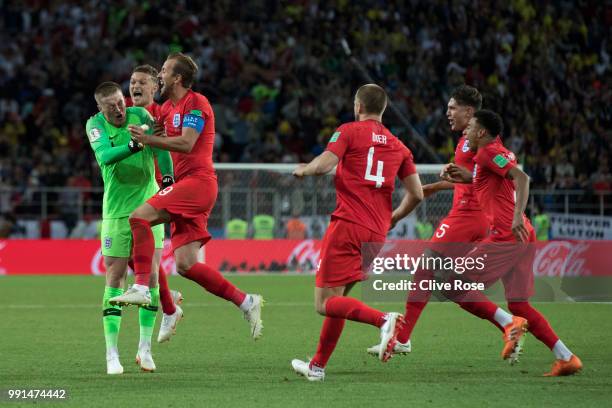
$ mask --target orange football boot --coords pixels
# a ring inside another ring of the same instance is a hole
[[[528,331],[528,321],[522,317],[514,316],[512,318],[512,322],[504,327],[504,333],[502,337],[505,343],[501,355],[504,360],[510,360],[510,364],[516,363],[522,350],[526,332]]]
[[[582,362],[576,355],[572,355],[569,361],[566,361],[558,359],[554,362],[550,372],[544,374],[545,378],[546,377],[567,376],[575,374],[582,370],[583,366]]]

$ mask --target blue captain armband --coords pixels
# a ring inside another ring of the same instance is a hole
[[[205,120],[202,116],[202,112],[198,110],[193,110],[184,115],[183,122],[182,126],[195,129],[199,133],[201,133],[203,129],[205,124]]]

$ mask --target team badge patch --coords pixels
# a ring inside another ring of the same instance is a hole
[[[463,146],[462,147],[462,152],[464,153],[468,152],[469,148],[469,141],[466,139],[464,142]]]
[[[177,113],[173,116],[173,125],[176,129],[177,128],[179,127],[181,123],[180,119],[180,115],[181,114]]]
[[[332,143],[332,142],[336,142],[340,136],[341,132],[334,132],[329,142]]]
[[[99,139],[101,135],[100,131],[96,128],[92,128],[89,133],[89,139],[92,143]]]
[[[110,249],[112,246],[112,238],[110,237],[106,237],[104,240],[104,245],[105,249]]]

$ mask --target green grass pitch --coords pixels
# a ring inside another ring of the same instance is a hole
[[[586,369],[578,376],[562,378],[541,378],[553,362],[552,353],[530,335],[527,339],[525,353],[517,366],[511,366],[500,360],[501,337],[499,331],[486,322],[470,316],[451,303],[436,303],[428,306],[413,334],[413,353],[405,357],[397,356],[385,365],[365,354],[365,349],[377,341],[378,331],[372,327],[349,322],[326,370],[327,377],[324,383],[310,383],[294,374],[289,365],[291,358],[304,358],[314,353],[322,320],[313,310],[313,276],[231,276],[231,280],[245,290],[263,294],[267,301],[263,314],[265,335],[258,343],[250,340],[248,326],[234,306],[206,293],[190,281],[177,277],[170,278],[170,286],[183,291],[185,317],[171,342],[153,347],[157,371],[153,374],[140,372],[134,362],[138,339],[137,311],[134,307],[124,310],[119,346],[125,375],[107,377],[101,316],[103,278],[87,276],[8,276],[0,277],[0,302],[3,312],[0,322],[0,388],[66,388],[70,398],[53,406],[98,407],[226,407],[300,407],[337,406],[476,407],[609,406],[612,393],[612,304],[537,304],[560,336],[583,360]],[[381,309],[403,311],[403,304],[376,304]],[[10,402],[7,406],[31,405]]]

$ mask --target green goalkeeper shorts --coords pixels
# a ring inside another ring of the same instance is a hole
[[[102,256],[129,258],[131,254],[132,244],[132,235],[128,217],[113,219],[102,219],[101,236]],[[162,249],[164,246],[164,225],[160,224],[152,227],[152,230],[155,242],[155,249]]]

